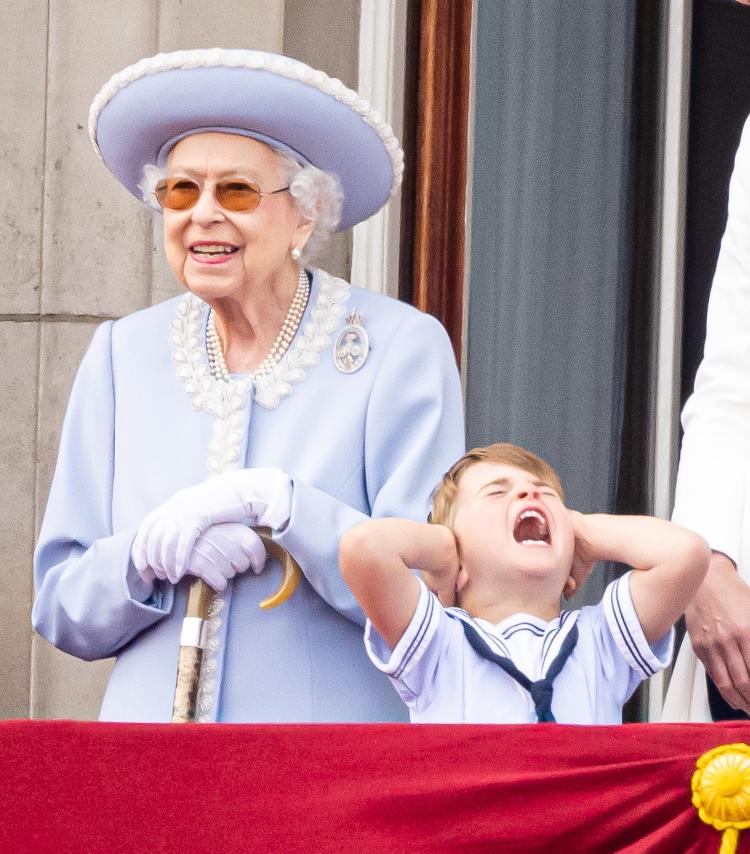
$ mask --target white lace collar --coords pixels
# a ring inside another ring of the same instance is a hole
[[[240,378],[225,382],[214,377],[209,368],[205,345],[205,329],[207,305],[193,294],[187,294],[177,305],[177,315],[171,322],[171,343],[178,376],[195,410],[206,412],[223,420],[244,407],[246,396],[254,384],[253,398],[262,408],[275,409],[293,390],[293,386],[304,381],[308,370],[318,363],[320,353],[329,346],[332,334],[337,328],[350,292],[350,286],[347,282],[316,269],[314,276],[317,292],[308,320],[304,319],[289,349],[271,371],[253,381],[249,378]]]
[[[213,433],[208,449],[207,467],[211,476],[239,468],[246,427],[245,408],[249,391],[254,386],[254,399],[262,408],[275,409],[305,378],[308,370],[318,363],[320,353],[329,346],[331,334],[336,331],[350,293],[350,284],[317,269],[313,277],[312,299],[317,284],[317,293],[289,349],[272,370],[254,381],[248,377],[225,381],[216,379],[210,371],[205,343],[208,305],[192,294],[187,295],[177,304],[177,314],[171,323],[171,343],[178,376],[196,411],[204,411],[214,416]],[[213,594],[207,624],[208,640],[200,677],[197,721],[204,722],[211,719],[216,697],[220,633],[225,597]]]

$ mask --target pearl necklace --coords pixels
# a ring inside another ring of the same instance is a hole
[[[294,296],[279,332],[271,348],[259,366],[250,375],[253,380],[270,372],[288,349],[299,327],[309,298],[310,284],[307,273],[302,269],[299,274],[298,283]],[[216,329],[215,314],[212,308],[209,313],[206,330],[206,347],[210,371],[214,377],[225,382],[230,382],[231,378],[224,356],[221,341]]]

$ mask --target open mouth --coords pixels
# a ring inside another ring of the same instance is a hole
[[[229,244],[221,243],[205,243],[201,244],[193,244],[190,248],[192,253],[200,257],[211,258],[215,258],[230,255],[237,251],[238,247]]]
[[[551,542],[548,523],[544,515],[535,509],[528,508],[521,512],[515,522],[513,533],[514,539],[519,543],[523,545],[549,545]]]

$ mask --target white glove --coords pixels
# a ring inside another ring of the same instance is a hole
[[[230,522],[251,526],[266,526],[277,530],[288,522],[291,511],[292,486],[290,477],[278,469],[268,468],[238,470],[219,475],[194,486],[179,491],[166,502],[148,514],[137,531],[131,550],[132,563],[146,581],[152,575],[146,571],[150,567],[155,577],[165,578],[175,584],[190,569],[189,560],[199,537],[213,525]]]
[[[186,573],[200,577],[215,590],[220,591],[225,590],[228,580],[250,568],[257,574],[263,571],[266,560],[266,550],[262,541],[255,531],[240,523],[221,523],[211,527],[197,538],[187,562]],[[137,567],[141,576],[147,583],[152,582],[154,578],[165,579],[176,583],[180,578],[173,573],[169,574],[163,566],[154,567],[148,566],[142,570]]]

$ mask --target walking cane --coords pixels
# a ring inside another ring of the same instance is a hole
[[[209,607],[215,591],[201,579],[196,577],[190,585],[186,613],[182,627],[172,718],[172,723],[186,723],[195,721],[197,698],[204,647],[206,643]],[[261,609],[268,610],[281,604],[291,597],[299,584],[302,575],[300,567],[289,552],[272,539],[269,528],[257,528],[256,532],[264,544],[267,554],[280,560],[282,568],[282,582],[276,593],[258,603]]]

